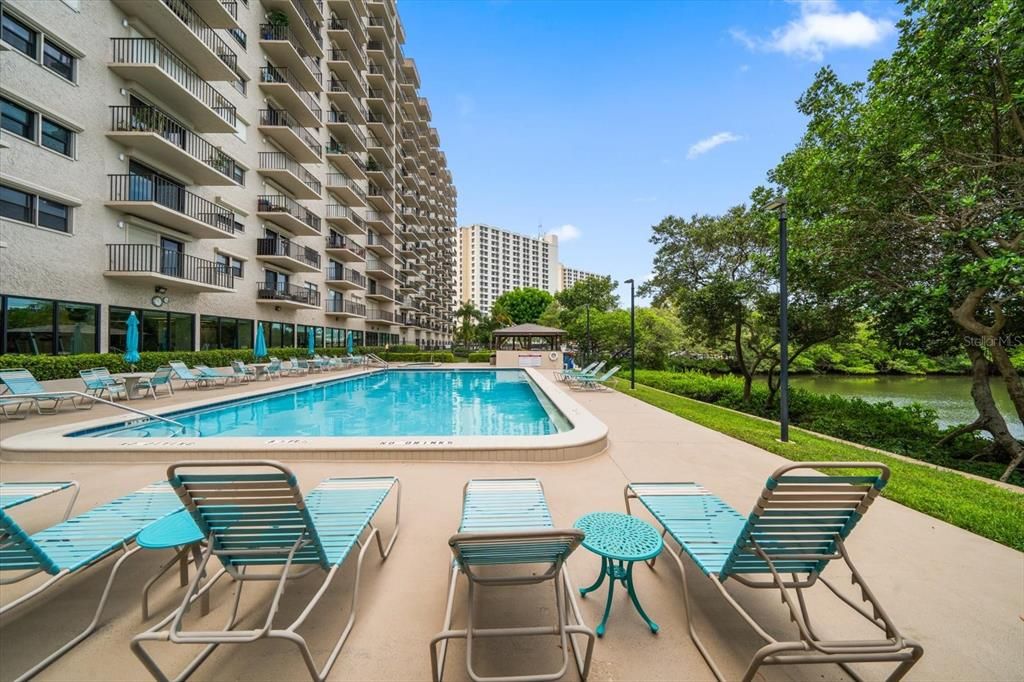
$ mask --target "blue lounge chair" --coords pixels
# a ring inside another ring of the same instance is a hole
[[[581,369],[566,369],[554,372],[556,379],[564,382],[571,378],[583,376],[592,376],[601,370],[607,362],[604,361],[596,361]]]
[[[26,400],[30,400],[35,404],[39,414],[56,414],[63,402],[70,401],[72,405],[78,409],[91,409],[93,403],[87,399],[76,402],[78,396],[74,393],[55,391],[49,391],[37,381],[27,369],[12,369],[0,371],[0,382],[10,393],[3,398],[21,397]],[[42,405],[43,402],[52,402],[53,404],[44,409]],[[38,394],[47,394],[42,397]]]
[[[607,383],[622,367],[616,366],[601,376],[593,375],[594,376],[585,375],[577,377],[569,377],[568,382],[572,388],[584,390],[600,390],[604,389]]]
[[[231,362],[231,368],[239,383],[244,383],[256,380],[256,369],[249,367],[241,360],[236,360]]]
[[[123,378],[113,376],[106,367],[95,367],[97,368],[92,368],[96,375],[107,384],[110,385],[124,386],[125,382]]]
[[[158,396],[157,389],[161,386],[166,386],[169,395],[173,395],[173,390],[172,379],[174,375],[172,368],[169,366],[160,366],[156,371],[152,377],[140,379],[133,389],[136,393],[149,393],[155,400]]]
[[[158,623],[132,640],[131,649],[158,681],[169,679],[143,646],[147,642],[165,642],[206,645],[176,680],[189,676],[219,644],[252,642],[264,638],[287,640],[298,646],[312,679],[322,681],[331,670],[354,624],[361,566],[370,544],[375,541],[382,560],[386,559],[396,539],[399,525],[400,485],[396,477],[334,478],[323,481],[304,500],[293,473],[280,463],[268,461],[198,461],[175,464],[168,469],[168,477],[207,543],[202,559],[180,607]],[[296,632],[325,593],[344,561],[359,546],[349,619],[323,666],[318,669],[305,639]],[[225,573],[237,582],[230,620],[222,631],[188,631],[181,623],[195,601],[206,594]],[[284,627],[275,627],[278,606],[289,580],[302,577],[319,569],[325,574],[324,581],[295,621]],[[242,585],[247,581],[276,581],[265,622],[252,630],[235,630]],[[373,519],[392,489],[396,489],[395,529],[386,546]],[[210,559],[216,555],[223,568],[204,582],[203,575]]]
[[[240,381],[237,375],[233,370],[229,373],[223,373],[217,370],[201,364],[198,364],[193,367],[199,374],[203,378],[213,382],[221,381],[221,385],[225,385],[229,382],[237,383]]]
[[[5,510],[67,490],[72,493],[61,520],[66,520],[69,516],[79,493],[79,484],[75,481],[63,481],[61,482],[0,482],[0,508]],[[5,584],[1,580],[0,584]]]
[[[921,646],[901,635],[854,566],[844,543],[889,479],[889,469],[880,463],[790,463],[771,474],[751,513],[745,517],[697,483],[630,483],[625,490],[626,509],[630,514],[630,500],[638,499],[674,541],[765,643],[756,653],[742,678],[746,682],[753,679],[762,665],[836,663],[854,679],[860,679],[847,665],[854,662],[899,662],[888,680],[900,680],[924,653]],[[884,639],[822,640],[812,627],[803,591],[819,582],[825,585],[836,597],[884,633]],[[777,590],[799,632],[799,640],[780,641],[765,631],[724,587],[729,578],[747,587]],[[665,549],[677,562],[683,585],[683,598],[691,637],[717,679],[726,680],[694,629],[684,566],[678,553],[666,542]],[[831,561],[842,559],[867,609],[821,576]],[[791,473],[800,469],[841,469],[843,475],[828,476]]]
[[[21,414],[22,407],[33,405],[34,400],[26,398],[16,398],[0,396],[0,414],[8,419],[23,419],[27,417],[27,411],[31,408],[27,408],[26,414]],[[13,412],[9,409],[13,407]]]
[[[114,555],[121,554],[112,567],[93,619],[83,631],[20,677],[22,681],[35,675],[87,637],[98,627],[113,583],[124,561],[140,549],[134,545],[134,538],[150,524],[180,509],[181,505],[172,488],[162,481],[92,509],[34,534],[27,533],[6,511],[0,510],[0,572],[14,571],[16,575],[2,578],[2,584],[16,583],[44,571],[51,577],[34,589],[0,608],[0,616],[41,594],[70,575],[78,574]]]
[[[115,382],[106,380],[96,369],[79,370],[80,375],[85,385],[85,393],[101,399],[106,392],[108,399],[113,400],[118,396],[127,397],[127,392],[123,384],[119,384]]]
[[[575,599],[575,594],[564,562],[583,540],[584,533],[576,529],[556,529],[549,511],[541,484],[537,479],[473,479],[464,488],[463,515],[459,531],[448,540],[454,557],[443,629],[431,641],[430,648],[433,680],[440,682],[443,676],[448,639],[466,639],[466,668],[470,678],[477,682],[504,680],[532,681],[557,680],[567,673],[571,648],[580,677],[586,681],[589,670],[595,635],[584,623]],[[556,602],[551,610],[558,620],[557,626],[495,627],[474,626],[475,591],[481,586],[530,585],[554,581]],[[511,677],[483,677],[474,671],[472,658],[474,638],[558,636],[562,658],[561,668],[553,672]],[[466,628],[452,630],[452,621],[457,583],[460,573],[466,576],[469,585]],[[581,650],[576,639],[579,635],[587,638],[585,650]],[[504,568],[499,574],[491,570],[496,567]]]
[[[173,377],[184,382],[186,389],[190,384],[197,390],[203,386],[209,386],[213,385],[213,379],[205,377],[201,374],[197,374],[191,371],[183,362],[177,361],[173,361],[168,364],[172,371]]]

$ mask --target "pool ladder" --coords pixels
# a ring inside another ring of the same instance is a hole
[[[150,419],[173,425],[179,428],[183,435],[188,430],[194,431],[197,436],[202,437],[200,430],[195,427],[188,426],[180,422],[170,419],[142,410],[134,408],[90,394],[72,390],[63,390],[54,392],[12,395],[5,395],[5,397],[20,398],[54,399],[60,396],[74,395],[80,398],[113,406],[119,409],[141,415]]]
[[[378,364],[382,366],[386,369],[389,368],[389,363],[375,354],[369,353],[365,355],[372,363]]]

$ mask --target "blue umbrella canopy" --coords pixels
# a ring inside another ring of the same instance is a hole
[[[307,350],[309,355],[312,356],[315,354],[315,342],[314,329],[311,327],[307,329]]]
[[[134,311],[131,311],[126,322],[126,348],[123,356],[123,360],[131,365],[140,362],[141,358],[139,352],[139,321]]]
[[[268,353],[262,324],[258,324],[256,330],[256,337],[253,352],[256,359],[267,357]]]
[[[346,349],[348,354],[353,354],[354,349],[353,336],[352,331],[348,331],[346,338]]]

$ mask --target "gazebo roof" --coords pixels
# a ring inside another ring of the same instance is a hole
[[[530,323],[526,323],[494,330],[492,334],[497,337],[503,336],[510,337],[556,336],[565,335],[567,332],[563,330]]]

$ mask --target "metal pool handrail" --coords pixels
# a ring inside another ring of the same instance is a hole
[[[389,368],[389,363],[373,353],[369,353],[365,355],[371,361],[381,365],[386,369]]]
[[[189,429],[194,430],[197,436],[202,437],[201,431],[197,427],[189,426],[177,421],[173,420],[142,410],[130,407],[89,394],[72,390],[62,390],[53,392],[10,395],[9,397],[21,398],[52,399],[58,396],[65,395],[72,395],[105,404],[149,418],[176,426],[184,432]]]

